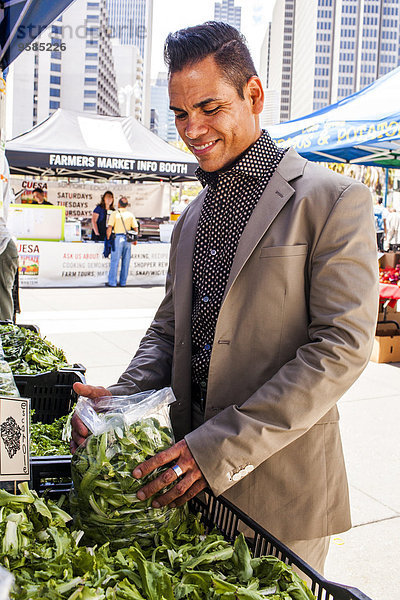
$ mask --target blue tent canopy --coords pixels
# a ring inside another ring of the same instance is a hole
[[[19,55],[25,45],[32,43],[34,39],[47,28],[49,24],[53,21],[71,4],[73,0],[5,0],[1,3],[0,14],[0,68],[3,70]]]
[[[310,160],[319,161],[360,164],[394,168],[400,168],[400,66],[362,90],[351,95],[336,103],[301,118],[269,127],[268,131],[278,144],[283,147],[292,146],[303,156]]]

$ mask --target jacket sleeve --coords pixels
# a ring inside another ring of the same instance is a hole
[[[294,359],[284,365],[241,406],[229,406],[185,437],[193,456],[214,493],[220,495],[266,460],[302,435],[319,421],[329,411],[363,371],[370,356],[376,323],[378,304],[378,266],[371,197],[367,188],[361,184],[355,183],[348,186],[334,204],[310,257],[310,282],[308,342],[299,348]]]
[[[109,391],[115,395],[127,395],[151,389],[159,389],[171,385],[171,375],[174,344],[175,320],[173,298],[173,284],[176,256],[177,233],[182,224],[178,222],[174,229],[172,238],[169,265],[166,281],[166,291],[165,296],[159,307],[152,323],[142,340],[136,353],[129,365],[116,384],[108,387]]]

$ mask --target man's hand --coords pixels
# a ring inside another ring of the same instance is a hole
[[[74,414],[71,420],[72,432],[72,439],[70,442],[70,449],[72,454],[74,454],[77,448],[84,443],[89,433],[87,428],[76,414]],[[99,386],[92,386],[76,382],[73,385],[73,389],[78,395],[86,397],[92,400],[95,400],[101,397],[112,395],[106,388]]]
[[[151,503],[154,508],[169,505],[171,508],[180,506],[192,498],[207,486],[206,481],[203,476],[193,457],[185,440],[182,440],[170,448],[159,453],[137,466],[133,472],[133,476],[138,479],[146,476],[157,468],[173,462],[182,470],[181,480],[174,470],[170,468],[138,491],[137,496],[140,500],[144,500],[152,496],[173,482],[178,481],[170,490],[159,496]]]

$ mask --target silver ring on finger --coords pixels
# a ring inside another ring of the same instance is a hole
[[[178,478],[182,476],[183,475],[183,471],[182,470],[178,464],[176,464],[170,468],[172,468],[172,469],[175,473],[177,477]]]

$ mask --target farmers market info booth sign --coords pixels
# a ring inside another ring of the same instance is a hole
[[[30,479],[29,448],[29,399],[21,398],[13,398],[1,396],[0,401],[0,481],[18,481]]]
[[[189,163],[169,161],[138,159],[88,155],[72,154],[62,154],[39,152],[35,152],[35,168],[79,170],[86,169],[105,172],[125,172],[158,176],[164,177],[185,175],[193,176],[197,167],[197,163]],[[10,162],[14,168],[25,168],[27,159],[23,152],[9,150],[7,154]]]

